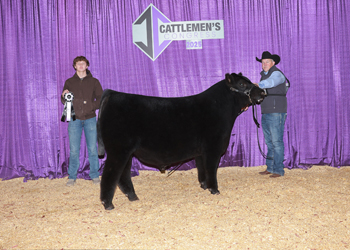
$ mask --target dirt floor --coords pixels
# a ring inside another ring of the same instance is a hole
[[[139,176],[132,178],[139,201],[131,202],[117,189],[114,200],[115,210],[105,211],[99,200],[99,187],[86,180],[78,180],[74,187],[65,187],[66,179],[41,179],[24,183],[22,178],[4,181],[0,181],[0,249],[350,249],[350,167],[335,168],[324,166],[315,166],[308,170],[295,169],[286,171],[286,176],[275,179],[259,175],[258,171],[264,171],[265,166],[247,168],[235,167],[219,168],[218,179],[220,195],[211,195],[208,190],[202,190],[199,186],[196,169],[176,172],[169,177],[156,171],[141,171]]]

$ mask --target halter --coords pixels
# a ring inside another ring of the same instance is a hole
[[[248,96],[250,103],[253,104],[252,100],[251,99],[251,95],[250,97],[251,93],[251,89],[252,90],[254,86],[253,85],[250,89],[243,91],[237,89],[232,87],[230,87],[230,90],[234,92],[241,93],[242,93]]]

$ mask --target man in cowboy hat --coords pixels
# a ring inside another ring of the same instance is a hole
[[[267,95],[261,105],[262,120],[261,120],[265,141],[268,148],[266,163],[268,169],[258,174],[265,175],[269,175],[273,178],[284,176],[284,141],[283,143],[284,126],[287,114],[287,100],[286,96],[289,85],[287,87],[286,78],[284,75],[276,66],[280,61],[280,57],[267,51],[263,51],[261,59],[256,58],[257,61],[262,63],[261,79],[257,85],[261,88],[266,90]]]

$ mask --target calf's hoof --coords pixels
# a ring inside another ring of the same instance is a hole
[[[139,199],[136,194],[127,194],[126,196],[128,197],[129,201],[134,201],[139,200]]]
[[[205,182],[201,182],[200,185],[201,188],[205,190],[207,189],[207,184]]]
[[[209,187],[209,192],[210,190],[211,194],[218,195],[220,194],[219,190],[215,189],[210,189]]]
[[[106,202],[102,201],[103,207],[104,205],[105,210],[113,210],[115,208],[113,204],[111,203],[107,204]]]

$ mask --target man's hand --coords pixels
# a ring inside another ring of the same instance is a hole
[[[258,87],[259,87],[259,84],[257,83],[252,83],[255,85]]]
[[[69,89],[68,91],[67,89],[63,91],[62,96],[64,99],[64,95],[67,93],[69,93]]]

